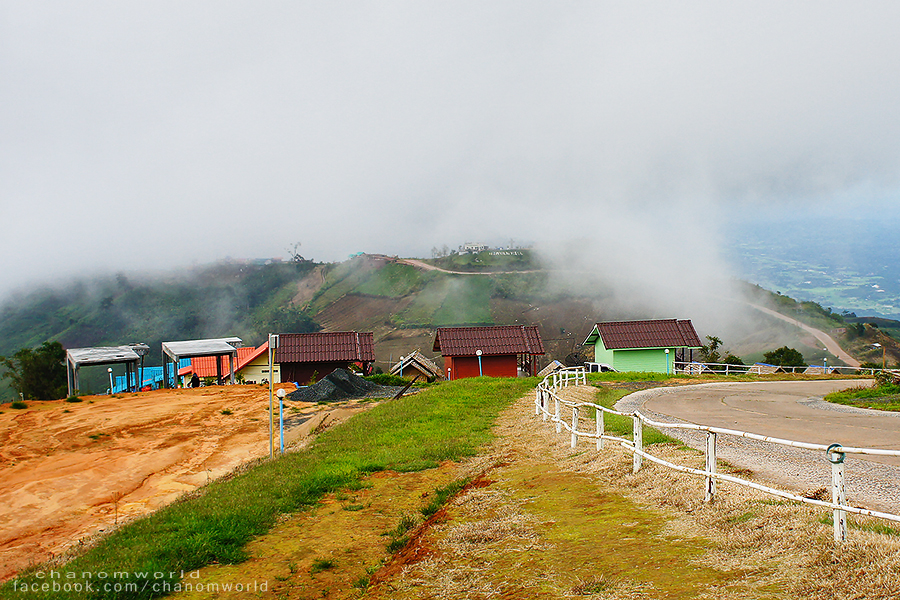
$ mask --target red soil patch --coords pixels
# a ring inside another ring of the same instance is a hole
[[[118,521],[146,514],[230,471],[243,462],[268,453],[268,390],[257,386],[226,386],[184,390],[165,390],[123,395],[119,398],[105,396],[85,397],[81,404],[58,401],[34,403],[26,410],[5,410],[0,416],[0,582],[27,566],[53,558],[95,534],[109,530]]]

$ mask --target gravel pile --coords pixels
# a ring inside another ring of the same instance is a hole
[[[364,379],[345,369],[337,369],[313,385],[302,387],[287,395],[286,400],[315,403],[322,402],[331,402],[361,398],[381,398],[392,397],[400,391],[402,387],[379,385]]]

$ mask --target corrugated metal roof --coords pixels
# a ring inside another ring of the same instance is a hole
[[[601,339],[605,348],[609,350],[651,348],[698,348],[702,346],[690,320],[660,319],[656,320],[624,321],[597,323],[585,343],[595,342],[598,334]]]
[[[178,341],[163,342],[162,347],[163,353],[171,357],[178,357],[211,356],[229,354],[233,353],[237,347],[241,346],[242,342],[239,338],[232,337],[228,338],[216,338],[200,340]]]
[[[131,346],[114,346],[112,347],[104,347],[72,348],[67,350],[67,360],[72,364],[76,366],[95,364],[108,364],[126,362],[140,362],[140,357]]]
[[[485,355],[499,355],[518,354],[541,355],[545,353],[541,337],[536,326],[492,326],[488,327],[454,327],[437,329],[433,351],[440,351],[443,356],[475,356],[478,349]]]
[[[374,338],[372,332],[332,332],[326,333],[279,334],[279,347],[274,350],[274,362],[281,363],[343,361],[355,361],[370,362],[375,360],[374,347]]]

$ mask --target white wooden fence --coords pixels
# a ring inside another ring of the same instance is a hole
[[[586,384],[586,374],[583,367],[571,367],[553,373],[545,377],[536,389],[535,415],[555,424],[557,433],[567,430],[571,436],[571,447],[575,448],[580,438],[593,438],[597,449],[602,451],[605,440],[618,443],[633,453],[633,473],[641,469],[643,459],[683,472],[705,477],[705,501],[710,502],[715,499],[717,479],[759,490],[782,498],[832,509],[835,541],[844,541],[847,535],[846,513],[851,513],[900,522],[900,515],[854,507],[846,504],[844,478],[844,462],[847,454],[886,456],[900,456],[900,451],[894,450],[848,447],[837,444],[825,445],[783,439],[736,430],[686,423],[667,423],[652,420],[639,412],[623,413],[593,403],[564,400],[558,394],[559,389],[571,385]],[[809,498],[718,472],[716,465],[716,447],[718,434],[745,438],[798,448],[824,451],[832,469],[832,498],[830,502]],[[643,430],[645,426],[661,429],[687,429],[706,432],[705,466],[703,470],[675,464],[649,454],[643,446]],[[633,419],[633,435],[631,440],[605,433],[605,414],[619,415]],[[579,430],[581,410],[595,409],[595,427],[593,431]]]
[[[852,374],[869,375],[874,375],[879,372],[885,371],[896,375],[900,375],[897,369],[887,369],[864,367],[857,367],[841,365],[829,365],[826,360],[820,365],[812,365],[796,367],[771,365],[760,363],[749,365],[736,365],[723,363],[682,362],[677,360],[674,364],[674,374],[713,374],[728,375],[785,373],[792,374],[829,374],[848,375]]]

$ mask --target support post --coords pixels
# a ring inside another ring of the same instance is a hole
[[[274,392],[273,373],[273,352],[276,338],[273,334],[269,334],[268,338],[268,342],[269,394],[269,453],[270,459],[274,457],[274,405],[273,396]]]
[[[844,465],[845,453],[835,450],[842,446],[839,444],[832,444],[827,450],[830,461],[832,465],[832,502],[836,504],[845,505]],[[847,533],[846,511],[839,509],[833,509],[833,519],[834,541],[841,542],[846,539]]]
[[[706,438],[706,469],[707,474],[706,479],[706,487],[705,502],[711,502],[715,499],[716,489],[716,480],[714,476],[716,472],[717,463],[716,450],[716,444],[717,434],[708,430]]]
[[[638,473],[642,465],[642,458],[637,451],[643,451],[643,437],[642,432],[643,428],[643,424],[639,416],[635,415],[633,417],[633,438],[634,448],[636,451],[633,455],[633,473]]]
[[[577,430],[579,419],[579,409],[577,405],[572,407],[572,421],[571,444],[571,448],[576,448],[578,439],[578,435]]]
[[[543,389],[541,392],[542,420],[546,422],[549,417],[548,413],[549,411],[549,400],[545,391]]]
[[[558,397],[554,397],[555,401],[555,415],[554,419],[556,423],[556,432],[561,433],[562,426],[561,424],[560,403]]]
[[[597,436],[596,443],[596,448],[598,451],[603,449],[603,436],[605,432],[605,425],[604,412],[598,408],[595,415],[596,421],[596,432]]]

